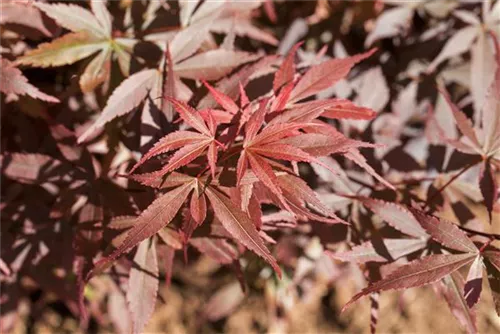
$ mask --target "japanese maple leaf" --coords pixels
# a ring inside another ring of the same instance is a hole
[[[246,132],[243,144],[243,148],[237,164],[237,182],[240,182],[250,164],[252,170],[262,183],[272,191],[288,209],[288,205],[285,200],[272,167],[275,163],[269,159],[279,160],[316,162],[322,164],[316,158],[305,151],[292,144],[280,142],[281,139],[300,134],[296,131],[305,127],[322,127],[322,124],[308,123],[284,123],[265,127],[259,134],[258,132],[263,122],[267,110],[266,105],[266,99],[260,103],[259,110],[255,112],[246,124]]]
[[[150,151],[144,155],[138,163],[132,168],[131,172],[151,158],[157,155],[169,152],[173,150],[179,149],[170,159],[167,165],[155,173],[161,176],[186,165],[207,151],[207,157],[209,165],[213,175],[215,175],[216,168],[218,144],[215,138],[216,127],[215,120],[209,115],[209,120],[207,123],[198,112],[183,102],[167,97],[167,100],[173,104],[181,117],[184,121],[198,132],[188,131],[182,130],[171,133],[160,139]]]
[[[344,261],[354,261],[358,263],[373,262],[386,262],[390,260],[394,260],[425,248],[428,243],[429,235],[410,211],[403,206],[398,204],[370,198],[358,198],[362,203],[391,226],[401,232],[412,238],[402,238],[394,239],[385,238],[381,240],[384,246],[384,252],[380,252],[380,249],[374,241],[368,241],[354,247],[349,251],[340,253],[328,252],[331,257]],[[389,260],[386,256],[390,256]]]
[[[169,175],[166,179],[160,182],[161,188],[171,188],[167,192],[159,196],[150,206],[137,217],[132,227],[127,231],[124,239],[113,252],[99,261],[86,278],[89,279],[98,272],[103,270],[119,257],[128,252],[140,243],[158,233],[173,220],[185,202],[189,195],[193,192],[191,199],[190,212],[202,222],[206,213],[206,203],[205,196],[207,197],[215,214],[225,229],[239,242],[266,260],[280,275],[281,271],[279,267],[260,237],[250,217],[237,206],[231,199],[215,186],[207,186],[202,194],[200,185],[207,183],[206,177],[198,178],[175,172]],[[149,181],[157,176],[149,177]],[[195,203],[201,201],[204,203]]]
[[[192,1],[188,0],[182,0],[178,2],[180,7],[179,18],[182,29],[194,25],[207,25],[211,32],[222,34],[233,34],[239,36],[246,36],[252,39],[261,41],[273,45],[277,45],[278,41],[272,34],[256,26],[252,21],[254,17],[254,11],[260,7],[263,1],[262,0],[247,2],[237,2],[224,0],[220,1],[203,1],[196,0]],[[162,41],[166,41],[172,38],[173,32],[149,34],[148,40]]]
[[[485,255],[489,257],[494,254],[488,254],[477,248],[473,241],[462,231],[452,223],[426,214],[420,210],[415,208],[410,208],[410,210],[417,220],[429,235],[436,241],[442,245],[460,253],[456,254],[434,254],[413,261],[398,268],[379,281],[371,284],[353,297],[344,307],[343,310],[363,296],[377,291],[395,289],[400,289],[414,287],[432,283],[437,281],[465,266],[470,265],[466,284],[463,293],[465,299],[470,309],[478,301],[482,285],[481,281],[483,273],[483,263]]]
[[[51,37],[51,33],[44,24],[42,14],[38,8],[33,5],[33,1],[27,0],[8,0],[0,2],[0,24],[6,24],[10,23],[17,24],[33,28],[41,32],[45,35]]]
[[[375,25],[365,40],[365,46],[367,47],[371,46],[374,42],[380,39],[403,35],[407,32],[411,25],[411,21],[416,11],[422,9],[436,17],[445,17],[449,12],[455,8],[458,4],[454,2],[437,2],[422,0],[407,2],[403,2],[395,0],[383,0],[382,2],[389,5],[396,5],[393,7],[382,11],[382,12],[377,18]]]
[[[342,99],[335,99],[317,100],[299,103],[300,101],[326,89],[345,77],[354,65],[373,54],[376,50],[374,49],[362,54],[339,59],[332,59],[310,67],[302,76],[295,78],[295,71],[294,56],[301,43],[297,43],[288,55],[277,72],[273,83],[274,99],[271,103],[271,110],[276,116],[269,122],[269,126],[275,126],[292,122],[313,122],[317,124],[322,123],[316,118],[321,117],[336,119],[368,120],[375,117],[376,112],[368,108],[360,107],[348,100]],[[358,148],[363,147],[374,147],[368,143],[365,143],[348,139],[331,126],[326,128],[316,127],[307,127],[308,140],[297,140],[297,144],[301,145],[300,148],[317,156],[323,156],[334,153],[341,153],[366,170],[373,176],[390,188],[394,188],[370,167],[363,156],[359,153]],[[328,136],[336,139],[327,144],[328,139],[323,136]],[[316,150],[321,147],[330,149],[327,154],[324,150]],[[310,145],[309,151],[305,148]]]
[[[475,112],[474,121],[479,122],[481,115],[481,110],[485,102],[485,95],[495,75],[495,68],[498,66],[495,61],[493,50],[489,41],[490,37],[488,33],[493,32],[491,39],[496,35],[500,34],[500,5],[498,2],[491,8],[491,1],[482,1],[482,7],[481,20],[473,12],[462,10],[455,10],[453,14],[467,25],[456,32],[446,43],[443,48],[429,66],[427,71],[433,71],[441,63],[446,60],[457,56],[470,50],[471,55],[470,88]]]
[[[50,4],[35,1],[35,6],[57,22],[57,23],[71,32],[48,43],[43,43],[33,50],[29,51],[15,62],[19,65],[29,65],[39,67],[59,66],[71,64],[94,54],[99,53],[87,66],[80,79],[80,86],[83,92],[91,91],[103,82],[109,80],[111,61],[112,57],[116,57],[123,75],[128,77],[131,57],[130,53],[136,41],[134,39],[114,37],[112,33],[112,18],[106,7],[106,1],[92,0],[91,5],[92,12],[80,6],[60,3]]]
[[[228,73],[236,67],[242,64],[256,59],[257,55],[239,51],[219,49],[211,50],[195,54],[199,49],[206,38],[208,33],[208,26],[193,25],[178,32],[170,42],[157,69],[146,69],[132,75],[121,83],[112,93],[103,111],[90,127],[80,136],[79,142],[85,141],[95,130],[100,128],[110,121],[119,116],[127,114],[146,100],[143,112],[143,122],[158,128],[152,121],[151,110],[153,106],[164,113],[167,120],[171,120],[173,115],[168,103],[163,102],[166,96],[174,97],[184,100],[188,100],[192,94],[190,89],[178,78],[185,78],[201,80],[216,80]],[[165,49],[165,44],[159,44],[160,48]],[[219,65],[221,61],[225,66]]]
[[[493,169],[495,165],[500,166],[500,66],[498,66],[494,80],[490,86],[483,107],[481,121],[473,126],[467,117],[451,100],[448,94],[443,90],[442,92],[451,109],[458,128],[463,136],[460,140],[447,139],[449,143],[458,150],[468,154],[480,155],[484,161],[480,176],[479,185],[487,208],[491,218],[491,213],[498,196],[498,189]],[[497,48],[497,61],[500,65],[500,54]]]
[[[19,95],[27,95],[33,98],[49,102],[56,103],[60,101],[56,98],[42,92],[35,86],[29,83],[27,78],[22,73],[13,63],[6,59],[0,57],[0,91],[6,94],[11,94],[16,97]]]

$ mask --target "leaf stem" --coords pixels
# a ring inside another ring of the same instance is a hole
[[[436,191],[427,199],[426,203],[425,208],[428,208],[429,206],[436,197],[438,195],[443,192],[446,188],[460,176],[477,163],[476,160],[468,165],[459,172],[452,177],[452,178]]]

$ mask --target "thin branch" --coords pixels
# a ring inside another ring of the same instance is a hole
[[[472,234],[486,237],[491,239],[500,240],[500,234],[490,233],[478,231],[471,229],[459,225],[455,225],[459,228],[464,231]]]

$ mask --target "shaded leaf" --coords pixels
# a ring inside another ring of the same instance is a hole
[[[113,261],[123,254],[129,251],[140,242],[154,235],[162,228],[171,222],[191,191],[193,186],[193,182],[189,182],[164,194],[159,197],[138,217],[135,225],[129,230],[125,239],[110,255],[104,258],[97,263],[93,272],[99,271]]]
[[[489,161],[486,161],[482,164],[479,181],[479,185],[483,199],[485,205],[488,211],[489,217],[490,222],[492,222],[492,213],[495,202],[496,203],[498,196],[498,188],[494,172]]]
[[[28,80],[22,73],[19,69],[14,66],[14,64],[7,60],[0,57],[0,91],[6,94],[23,95],[27,95],[33,98],[38,99],[49,102],[56,103],[60,102],[58,99],[42,92],[35,86],[29,83]]]

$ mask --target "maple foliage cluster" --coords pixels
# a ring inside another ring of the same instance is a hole
[[[304,290],[308,277],[321,276],[334,285],[336,278],[347,273],[361,279],[360,291],[344,306],[344,310],[365,295],[372,300],[371,330],[375,331],[380,291],[432,285],[438,298],[444,298],[465,332],[476,333],[476,305],[483,294],[492,295],[492,306],[500,316],[500,234],[497,178],[500,160],[500,2],[463,3],[459,2],[313,2],[311,15],[294,20],[280,39],[262,23],[279,24],[279,9],[290,4],[267,1],[80,1],[76,3],[14,0],[1,2],[2,50],[0,67],[2,100],[2,240],[0,260],[2,331],[13,331],[27,302],[32,314],[55,299],[86,329],[93,323],[118,332],[143,333],[154,311],[161,288],[169,286],[191,262],[206,257],[231,274],[231,281],[215,293],[203,312],[206,320],[217,321],[235,309],[262,279],[273,288],[274,308],[286,303],[279,289]],[[339,38],[334,41],[324,33],[325,46],[310,44],[307,31],[332,20],[336,13],[346,13],[339,26]],[[363,43],[346,52],[349,26],[359,24],[368,31]],[[433,46],[429,55],[398,62],[396,48],[407,55],[428,44]],[[418,20],[434,18],[428,26]],[[42,295],[34,301],[33,290]]]

